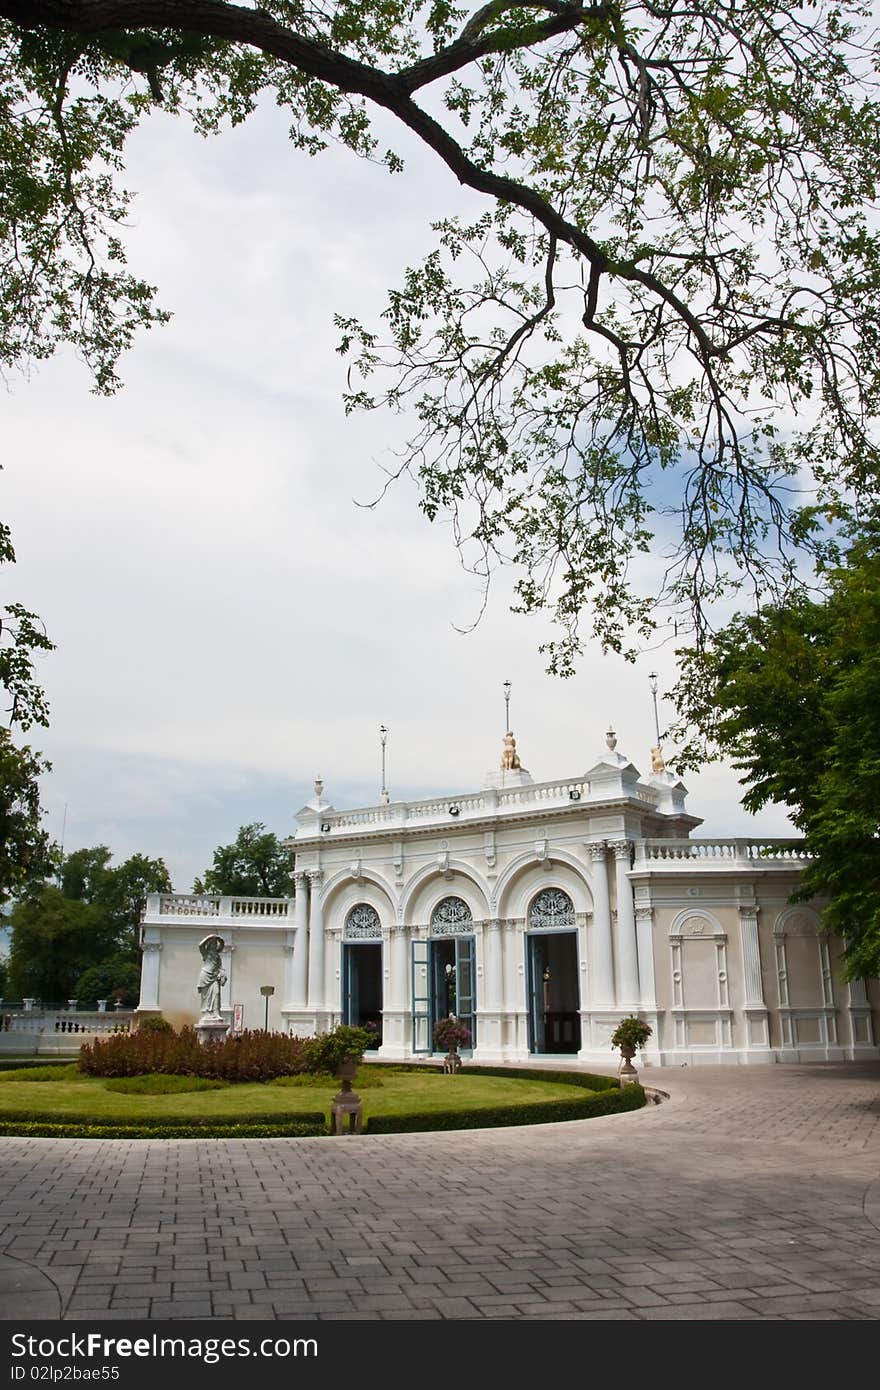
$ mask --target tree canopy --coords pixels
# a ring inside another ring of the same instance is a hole
[[[75,996],[84,1008],[98,997],[121,998],[127,1003],[135,1002],[139,976],[138,925],[148,892],[171,892],[172,884],[164,861],[137,853],[113,868],[111,851],[104,845],[72,851],[61,863],[60,885],[43,883],[15,905],[11,913],[12,935],[8,988],[18,996],[32,995],[56,1003]]]
[[[107,912],[100,905],[67,898],[55,885],[47,884],[38,893],[16,903],[11,916],[13,930],[8,972],[8,988],[14,998],[35,997],[47,1003],[61,1003],[73,997],[77,981],[88,967],[115,955],[115,930]]]
[[[48,709],[42,689],[35,680],[33,668],[34,653],[50,651],[54,648],[37,616],[15,602],[0,608],[0,694],[4,703],[0,717],[0,905],[40,883],[53,870],[57,853],[42,825],[39,778],[50,769],[50,763],[28,745],[15,742],[13,731],[48,724]],[[0,564],[15,562],[15,556],[8,527],[0,523]]]
[[[110,866],[112,854],[107,846],[98,846],[73,851],[64,860],[61,871],[61,888],[66,897],[100,905],[107,913],[116,933],[119,950],[136,955],[140,919],[149,893],[173,891],[171,879],[163,858],[153,859],[137,852],[114,868]]]
[[[130,196],[122,183],[125,138],[156,107],[185,116],[205,135],[244,120],[264,99],[277,102],[297,147],[315,155],[333,141],[400,174],[401,153],[381,148],[371,116],[387,112],[439,167],[486,200],[486,212],[467,222],[451,212],[434,230],[435,247],[391,288],[382,325],[362,325],[347,286],[339,310],[340,351],[349,358],[348,408],[406,410],[414,431],[398,465],[418,478],[425,515],[451,518],[464,561],[485,578],[501,560],[515,564],[519,606],[550,611],[560,626],[548,653],[551,669],[570,671],[585,615],[605,643],[619,648],[667,617],[704,635],[713,602],[747,579],[765,603],[792,582],[798,545],[822,557],[855,500],[877,493],[876,421],[880,388],[880,261],[873,208],[879,164],[878,51],[868,8],[855,0],[767,6],[760,0],[493,0],[477,7],[436,0],[265,0],[258,7],[215,0],[0,0],[0,170],[7,196],[0,222],[0,363],[10,368],[75,343],[101,392],[116,389],[118,359],[137,331],[163,319],[153,288],[126,269],[123,227]],[[653,548],[665,580],[640,558]]]
[[[269,897],[291,897],[293,893],[293,873],[294,855],[279,843],[278,838],[261,823],[253,823],[241,827],[234,842],[230,845],[218,847],[214,852],[212,865],[201,878],[195,879],[193,892],[240,896]]]
[[[802,596],[736,619],[715,636],[705,652],[688,656],[677,696],[685,725],[699,729],[702,740],[685,752],[684,761],[702,762],[708,751],[728,756],[743,774],[744,806],[754,812],[771,802],[788,805],[811,857],[798,896],[825,896],[824,922],[844,939],[849,974],[855,977],[880,974],[880,530],[864,535],[828,577],[828,595],[821,602]]]

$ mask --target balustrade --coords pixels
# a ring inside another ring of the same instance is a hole
[[[648,864],[694,862],[734,866],[779,865],[785,867],[797,865],[809,857],[803,848],[803,842],[795,839],[778,839],[754,840],[742,838],[720,839],[652,839],[639,842],[636,847],[636,865]]]

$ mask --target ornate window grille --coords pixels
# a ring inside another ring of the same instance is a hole
[[[552,928],[573,927],[575,923],[573,903],[568,894],[558,888],[550,888],[541,891],[533,901],[529,909],[528,922],[530,928]]]
[[[451,896],[444,899],[436,906],[431,918],[431,935],[436,936],[445,936],[472,933],[474,928],[472,913],[465,901],[458,897]]]
[[[347,939],[381,938],[381,925],[379,916],[375,908],[368,904],[361,903],[356,905],[351,909],[346,917],[344,934]]]

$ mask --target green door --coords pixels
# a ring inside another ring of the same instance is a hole
[[[467,1052],[476,1046],[475,942],[473,937],[456,937],[455,942],[456,1014],[462,1024],[468,1028],[471,1037],[471,1049],[462,1049]]]
[[[345,942],[342,947],[343,959],[343,1022],[348,1025],[360,1026],[359,974],[354,950]]]
[[[528,936],[527,943],[529,994],[529,1047],[531,1053],[545,1053],[546,1047],[545,1006],[544,994],[545,990],[544,972],[546,962],[545,957],[544,940],[536,936]]]
[[[431,1053],[433,1049],[429,968],[429,957],[430,943],[426,940],[413,940],[412,945],[412,1047],[413,1053]]]

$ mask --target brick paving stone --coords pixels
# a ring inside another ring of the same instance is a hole
[[[875,1319],[880,1311],[880,1064],[674,1069],[642,1077],[670,1093],[670,1102],[627,1115],[526,1129],[351,1138],[343,1147],[317,1139],[293,1141],[132,1141],[114,1145],[86,1141],[1,1139],[4,1179],[0,1200],[0,1259],[33,1273],[72,1320],[90,1316],[261,1318],[333,1317],[699,1319]],[[0,1301],[0,1317],[28,1316],[27,1296],[12,1284]]]

